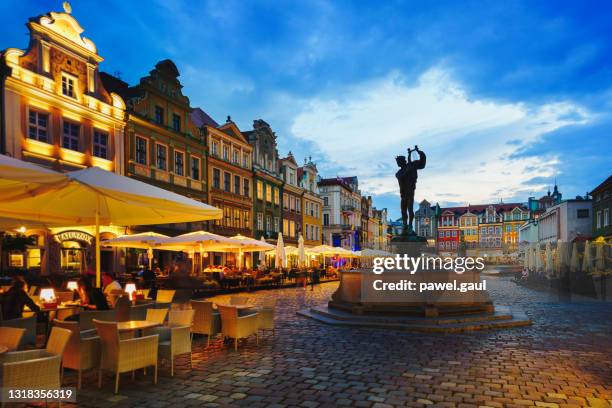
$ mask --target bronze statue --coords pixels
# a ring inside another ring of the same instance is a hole
[[[396,156],[397,165],[401,168],[396,173],[400,188],[401,204],[401,210],[403,226],[403,233],[408,235],[412,230],[412,225],[414,218],[414,195],[418,176],[417,171],[425,168],[426,162],[426,156],[424,152],[419,149],[416,144],[413,150],[408,147],[407,161],[405,156]],[[411,156],[413,151],[417,152],[419,156],[418,160],[413,161]]]

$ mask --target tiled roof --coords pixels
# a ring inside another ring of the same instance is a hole
[[[496,212],[505,212],[512,211],[516,206],[523,210],[528,210],[524,203],[501,203],[501,204],[487,204],[473,205],[457,207],[444,207],[440,209],[440,213],[447,211],[451,211],[457,215],[461,215],[465,214],[468,210],[472,213],[482,213],[491,205],[495,207]]]
[[[204,111],[201,108],[197,107],[192,109],[190,116],[191,119],[196,126],[200,128],[206,125],[209,126],[217,128],[220,125]]]
[[[345,180],[346,179],[338,177],[336,178],[331,178],[321,179],[318,183],[319,186],[326,186],[339,185],[347,189],[352,192],[352,188],[350,186]]]

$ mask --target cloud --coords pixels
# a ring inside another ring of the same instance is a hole
[[[556,174],[559,163],[558,157],[553,151],[540,155],[521,156],[515,154],[522,148],[536,142],[544,135],[564,127],[585,125],[595,118],[587,109],[569,101],[560,101],[537,105],[518,102],[509,103],[471,98],[461,84],[452,77],[444,67],[436,66],[422,73],[414,83],[410,83],[400,74],[395,72],[381,78],[338,90],[336,94],[316,97],[302,104],[302,109],[294,115],[290,128],[292,135],[313,142],[339,172],[349,171],[359,177],[362,191],[377,195],[397,193],[394,156],[405,153],[407,148],[418,144],[428,155],[427,168],[420,172],[416,198],[445,203],[451,196],[455,202],[478,203],[522,196],[523,201],[529,193],[545,187],[539,180]]]

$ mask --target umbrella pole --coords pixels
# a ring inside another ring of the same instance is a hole
[[[154,249],[150,248],[147,250],[147,254],[149,263],[149,269],[152,270],[153,270],[152,266],[153,262],[153,250]]]
[[[96,274],[96,287],[99,288],[101,287],[101,271],[100,248],[100,222],[99,218],[100,214],[99,205],[99,200],[97,206],[95,217],[95,223],[96,221],[95,230],[95,237],[96,245],[95,252]]]

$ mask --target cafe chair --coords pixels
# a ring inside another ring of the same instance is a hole
[[[94,333],[96,328],[93,322],[94,320],[105,321],[116,321],[116,312],[113,308],[108,310],[89,310],[80,312],[79,323],[79,328],[81,332],[90,331]]]
[[[98,375],[98,387],[101,388],[102,384],[102,371],[109,371],[115,374],[115,384],[114,393],[117,394],[119,389],[120,373],[131,372],[133,376],[134,370],[154,366],[153,382],[157,385],[158,336],[154,335],[142,337],[137,337],[124,340],[120,340],[117,322],[109,322],[93,320],[99,335],[102,350]]]
[[[130,314],[131,302],[129,296],[126,294],[119,296],[116,300],[114,308],[116,312],[116,321],[121,322],[130,320]]]
[[[208,301],[201,301],[191,300],[191,306],[194,311],[194,318],[192,328],[191,330],[193,334],[203,334],[207,336],[207,347],[209,346],[211,337],[217,334],[219,330],[219,313],[213,310],[213,303]]]
[[[150,308],[146,310],[146,314],[145,319],[146,321],[150,321],[158,323],[161,325],[163,325],[166,319],[167,313],[168,315],[168,310],[166,309],[160,309]]]
[[[36,293],[38,289],[38,287],[36,286],[30,286],[28,290],[28,295],[30,296],[34,296]]]
[[[161,289],[157,291],[156,302],[161,303],[172,303],[173,300],[176,292],[175,290],[161,290]]]
[[[24,317],[15,319],[4,320],[0,321],[0,327],[12,327],[16,328],[25,329],[20,345],[18,347],[19,349],[28,346],[36,347],[36,335],[37,319],[36,315],[33,314],[28,317]]]
[[[74,301],[74,292],[70,291],[57,291],[59,292],[55,292],[55,294],[58,304]]]
[[[234,348],[237,352],[239,339],[246,338],[254,334],[258,345],[259,341],[259,337],[258,333],[259,325],[259,318],[258,313],[251,314],[244,316],[239,316],[237,307],[230,306],[218,305],[218,309],[220,313],[222,325],[222,332],[224,337],[228,337],[234,339]]]
[[[274,336],[275,332],[275,326],[274,322],[275,310],[277,301],[276,298],[264,298],[263,306],[258,310],[259,318],[259,329],[263,331],[270,330]]]
[[[26,330],[27,329],[22,328],[6,327],[0,327],[0,345],[6,347],[9,351],[13,351],[18,349],[21,343],[22,338]]]
[[[168,318],[168,327],[158,327],[151,330],[152,334],[158,334],[160,339],[159,346],[159,356],[170,361],[171,376],[174,376],[174,358],[180,355],[189,354],[190,368],[192,367],[191,326],[193,322],[194,310],[170,310]]]
[[[235,306],[237,306],[248,305],[249,301],[249,297],[245,296],[231,296],[230,299],[230,305]]]
[[[129,320],[146,320],[146,315],[147,309],[152,308],[153,308],[153,303],[145,303],[147,304],[142,304],[136,305],[131,307],[129,313]]]
[[[82,371],[97,368],[99,367],[100,353],[100,337],[93,335],[85,336],[80,333],[78,322],[62,321],[54,320],[54,327],[59,327],[69,330],[72,334],[63,355],[63,368],[68,368],[78,371],[77,389],[81,389],[82,381]]]

